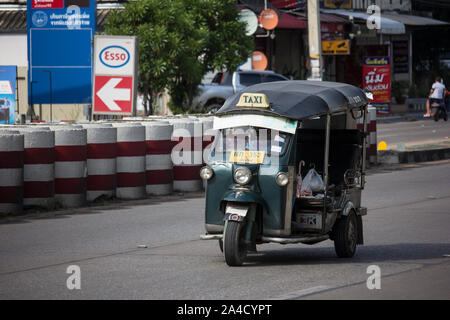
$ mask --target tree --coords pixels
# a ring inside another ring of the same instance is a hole
[[[239,15],[239,11],[234,0],[183,0],[184,5],[187,12],[191,13],[191,19],[194,32],[198,32],[198,38],[200,41],[184,48],[186,51],[178,57],[177,62],[178,67],[176,77],[171,81],[170,88],[171,97],[174,105],[185,111],[191,106],[192,100],[197,92],[197,87],[204,75],[208,72],[215,70],[225,70],[232,71],[236,69],[238,65],[244,62],[250,55],[254,45],[252,38],[245,35],[245,24],[238,20]]]
[[[108,17],[105,29],[107,34],[118,35],[136,35],[139,39],[139,64],[138,69],[139,79],[138,90],[143,95],[146,114],[152,113],[152,103],[156,94],[168,88],[174,105],[186,112],[192,101],[197,87],[204,75],[211,70],[233,70],[250,55],[253,44],[252,38],[245,36],[245,24],[238,21],[238,10],[234,0],[137,0],[124,4],[125,10],[114,10]]]

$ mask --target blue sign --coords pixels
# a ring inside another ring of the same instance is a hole
[[[0,66],[0,124],[14,124],[15,120],[16,89],[17,66]]]
[[[93,40],[96,22],[96,0],[28,0],[27,5],[28,64],[28,90],[29,104],[52,103],[69,104],[74,103],[87,104],[91,103],[92,97]]]

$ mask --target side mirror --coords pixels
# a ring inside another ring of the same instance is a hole
[[[367,98],[367,99],[372,100],[373,100],[373,95],[369,90],[365,89],[364,88],[364,92]]]

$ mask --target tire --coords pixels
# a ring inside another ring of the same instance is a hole
[[[437,110],[434,115],[434,121],[438,122],[437,121],[439,120],[440,116],[440,112],[441,111]]]
[[[343,258],[350,258],[354,256],[356,250],[356,246],[358,238],[358,234],[356,216],[353,210],[348,215],[343,217],[337,221],[334,227],[334,240],[335,250],[338,257]]]
[[[234,221],[228,221],[227,226],[225,231],[224,250],[224,254],[226,263],[230,266],[240,266],[244,261],[247,255],[247,247],[244,241],[246,225],[245,223]]]
[[[223,240],[221,239],[217,241],[219,242],[219,248],[222,253],[223,253]]]
[[[207,106],[207,109],[206,107],[208,113],[216,113],[222,106],[222,104],[214,103],[211,104]]]

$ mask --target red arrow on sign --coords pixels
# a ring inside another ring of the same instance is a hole
[[[132,111],[131,95],[132,89],[132,77],[97,76],[95,78],[95,88],[94,111],[97,112],[110,112],[131,113]]]

